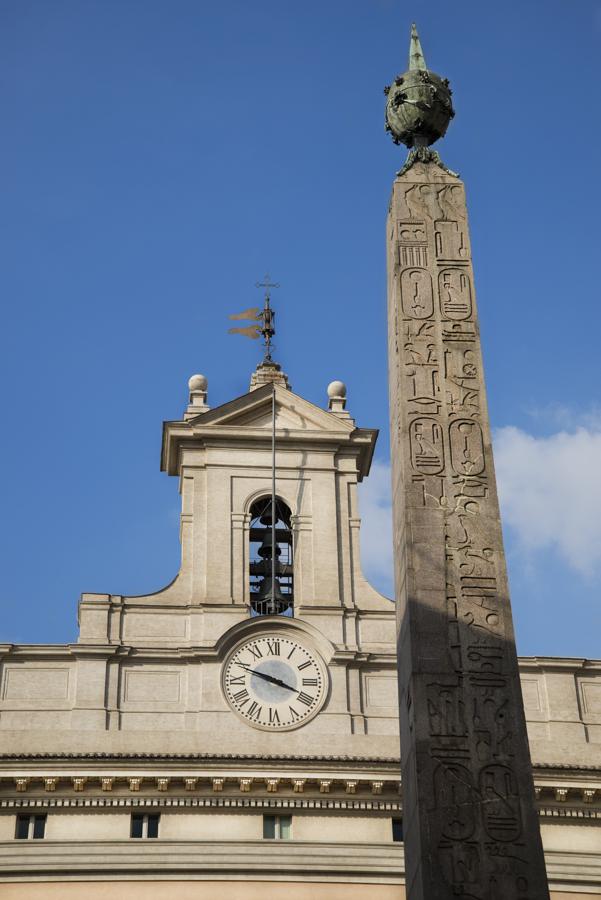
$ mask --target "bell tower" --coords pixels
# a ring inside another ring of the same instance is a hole
[[[100,599],[99,595],[84,594],[80,607],[82,641],[106,627],[110,633],[135,635],[142,616],[156,617],[156,630],[167,637],[174,628],[179,643],[214,642],[237,622],[273,614],[313,623],[335,643],[351,647],[379,644],[377,621],[389,621],[393,614],[392,603],[369,585],[361,572],[357,484],[368,474],[378,432],[358,427],[346,407],[346,387],[335,380],[328,388],[327,408],[321,408],[293,393],[279,364],[264,359],[252,375],[249,392],[213,409],[208,404],[208,379],[198,374],[189,380],[189,403],[180,419],[164,422],[161,469],[178,478],[181,496],[181,567],[175,580],[163,590],[149,596]],[[166,616],[171,620],[167,629],[161,628]],[[272,500],[275,495],[275,522],[272,518]],[[175,628],[172,618],[177,615],[180,626]]]

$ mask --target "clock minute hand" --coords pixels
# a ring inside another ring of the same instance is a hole
[[[296,688],[292,687],[285,682],[275,677],[259,672],[255,670],[249,670],[251,674],[282,687],[294,692],[296,691]]]
[[[259,672],[255,670],[251,670],[251,674],[255,675],[277,685],[292,691],[295,691],[296,689],[280,679],[277,678],[264,673]]]
[[[282,687],[283,687],[296,693],[297,689],[289,685],[280,679],[260,672],[242,664],[238,664],[244,669],[251,674]]]

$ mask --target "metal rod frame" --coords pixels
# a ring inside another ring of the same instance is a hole
[[[271,588],[272,610],[274,614],[276,609],[275,598],[275,583],[276,554],[275,550],[276,528],[276,398],[276,392],[275,383],[272,383],[272,495],[271,499],[272,503],[272,521],[271,525],[272,533],[272,548],[271,559],[272,573]]]

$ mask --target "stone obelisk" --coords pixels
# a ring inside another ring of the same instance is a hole
[[[449,82],[427,69],[417,33],[412,27],[409,70],[395,80],[387,92],[386,125],[396,143],[404,143],[412,150],[394,182],[387,226],[389,365],[401,746],[407,898],[414,900],[541,900],[549,896],[535,800],[510,605],[482,367],[464,189],[459,177],[447,169],[429,145],[444,135],[453,113]]]

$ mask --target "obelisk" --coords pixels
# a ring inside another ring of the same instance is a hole
[[[413,26],[408,70],[387,89],[386,126],[396,143],[404,143],[412,150],[394,182],[387,226],[389,363],[396,599],[398,614],[398,657],[406,883],[408,900],[543,900],[549,896],[535,800],[510,605],[482,367],[464,189],[459,177],[447,169],[430,145],[444,135],[453,113],[449,82],[427,69],[417,33]]]

